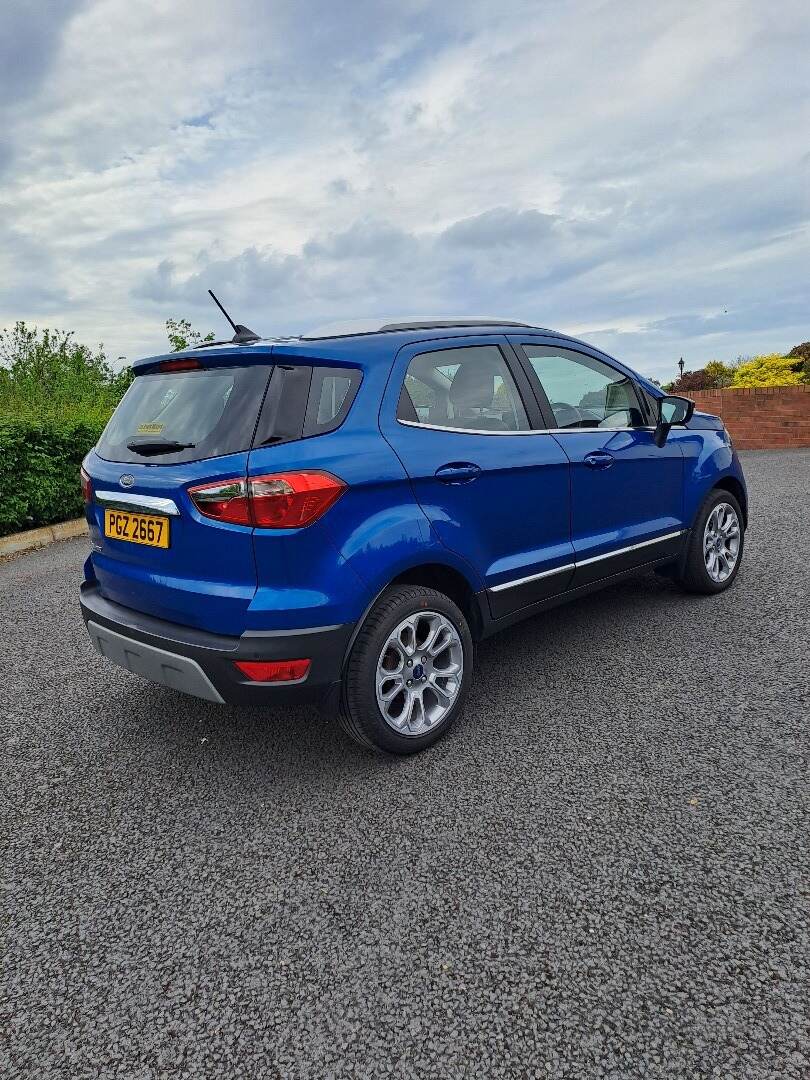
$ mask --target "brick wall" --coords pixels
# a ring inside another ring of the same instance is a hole
[[[762,449],[810,446],[810,385],[761,388],[721,389],[685,392],[685,396],[695,399],[697,410],[715,414],[722,418],[737,449]]]

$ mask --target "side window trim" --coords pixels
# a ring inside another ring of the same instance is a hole
[[[601,355],[595,355],[584,349],[573,348],[566,343],[561,345],[552,340],[511,339],[510,343],[515,351],[536,395],[547,424],[547,430],[553,433],[562,433],[574,430],[585,431],[626,430],[642,430],[650,427],[648,423],[634,427],[610,429],[596,427],[592,429],[586,428],[558,428],[551,406],[541,382],[530,361],[524,347],[533,345],[557,349],[561,355],[570,354],[582,356],[600,363],[626,378],[632,388],[640,415],[646,418],[648,413],[646,401],[642,400],[642,394],[634,378],[630,377]]]
[[[530,382],[525,373],[519,357],[513,345],[505,337],[494,337],[488,338],[476,338],[474,342],[464,338],[441,339],[415,344],[412,352],[409,347],[406,366],[402,376],[399,393],[396,397],[395,421],[404,426],[464,434],[478,434],[500,436],[508,435],[517,436],[536,434],[546,426]],[[485,345],[496,346],[499,350],[507,370],[513,380],[520,401],[526,414],[529,425],[528,429],[503,431],[450,426],[427,423],[420,420],[400,419],[399,414],[399,396],[403,391],[407,392],[405,380],[411,361],[419,356],[459,349],[480,347]],[[430,346],[423,349],[422,345]]]
[[[511,342],[507,340],[506,347],[501,349],[508,368],[515,382],[529,421],[530,429],[535,432],[545,430],[548,426],[541,403],[538,399],[531,381],[528,377],[520,357]]]
[[[313,366],[309,395],[304,423],[303,438],[328,433],[340,427],[346,418],[356,396],[362,377],[361,370],[354,368],[341,368]],[[318,424],[317,420],[321,389],[325,380],[330,377],[348,379],[350,383],[345,396],[337,413],[328,421]]]
[[[523,342],[518,343],[510,339],[509,343],[515,358],[516,364],[519,368],[530,390],[536,405],[538,418],[538,429],[552,432],[556,427],[556,422],[550,404],[543,388],[525,352]]]
[[[336,430],[345,420],[355,399],[362,377],[360,369],[327,367],[315,364],[279,364],[274,366],[254,433],[253,448],[297,441]],[[349,380],[350,384],[339,410],[329,421],[318,425],[317,420],[320,395],[324,380],[330,376]]]
[[[254,433],[253,448],[257,449],[266,446],[300,440],[303,436],[304,420],[311,383],[312,367],[308,365],[292,365],[276,364],[273,369]],[[279,432],[281,404],[287,408],[283,420],[283,429]]]
[[[648,414],[649,426],[655,428],[657,423],[657,401],[654,396],[643,388],[636,385],[636,391],[640,396]]]

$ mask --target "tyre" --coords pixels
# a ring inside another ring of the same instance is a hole
[[[396,754],[413,754],[428,747],[445,734],[462,711],[473,673],[473,645],[468,623],[459,608],[449,598],[436,590],[416,585],[393,586],[382,595],[367,616],[351,650],[344,678],[340,717],[341,726],[356,742],[381,752]]]
[[[705,594],[718,593],[728,588],[733,582],[738,572],[742,560],[744,544],[743,515],[739,504],[735,497],[725,490],[713,489],[706,497],[697,515],[690,535],[686,556],[677,580],[686,591]]]

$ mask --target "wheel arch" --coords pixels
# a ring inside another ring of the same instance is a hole
[[[730,475],[721,478],[712,485],[711,490],[725,490],[734,496],[740,506],[743,516],[743,525],[747,529],[748,521],[748,513],[747,494],[744,485],[735,477]]]
[[[474,641],[481,637],[482,623],[480,608],[476,598],[476,593],[471,583],[460,571],[444,563],[432,562],[416,565],[403,571],[385,587],[405,584],[420,585],[434,589],[449,597],[459,608],[466,617]]]
[[[419,585],[435,589],[447,596],[460,608],[466,618],[474,641],[478,641],[484,634],[484,620],[476,591],[469,579],[459,570],[445,563],[436,561],[429,561],[415,564],[402,569],[379,589],[358,620],[345,651],[343,663],[344,668],[357,637],[367,617],[382,595],[391,587],[404,584]]]

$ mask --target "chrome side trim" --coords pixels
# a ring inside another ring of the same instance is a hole
[[[96,490],[93,497],[100,503],[109,508],[117,508],[125,510],[139,510],[171,516],[179,516],[180,512],[175,502],[170,498],[122,492],[103,490]]]
[[[559,434],[598,433],[604,435],[620,432],[656,431],[654,426],[645,425],[634,427],[618,427],[608,428],[604,427],[582,428],[534,428],[526,430],[500,430],[461,428],[410,421],[397,418],[397,422],[404,426],[449,432],[482,435],[507,436],[518,436],[548,434],[554,435]]]
[[[542,429],[551,434],[565,434],[596,433],[605,435],[616,432],[628,432],[649,431],[653,432],[657,429],[649,425],[640,425],[635,427],[601,427],[581,428],[575,427]]]
[[[397,418],[398,423],[405,426],[456,433],[483,435],[506,436],[527,436],[545,434],[549,433],[547,429],[509,430],[502,430],[460,428],[402,420]]]
[[[496,585],[489,588],[489,592],[498,592],[553,575],[611,558],[682,536],[688,530],[682,529],[656,538],[610,551],[606,553],[549,570]]]
[[[494,586],[490,588],[489,592],[497,592],[554,575],[575,569],[576,563],[570,563],[553,569],[534,574]]]
[[[684,534],[688,530],[682,529],[656,538],[631,545],[583,560],[577,561],[576,566],[580,567],[653,545],[676,538]]]

